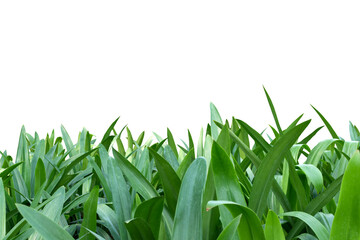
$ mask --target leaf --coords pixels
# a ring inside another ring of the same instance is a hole
[[[232,162],[229,157],[224,150],[218,143],[214,141],[212,145],[211,158],[211,166],[214,178],[217,199],[222,200],[226,200],[236,202],[242,205],[246,206],[246,202],[238,179]],[[222,223],[224,228],[228,225],[233,218],[228,212],[226,208],[220,207],[219,209]]]
[[[271,111],[275,121],[277,127],[279,131],[280,134],[282,131],[281,127],[280,126],[278,118],[273,104],[271,99],[264,86],[263,87],[264,91],[266,95],[266,97],[268,101]]]
[[[128,190],[128,187],[124,178],[120,162],[115,159],[109,159],[107,166],[107,174],[108,178],[107,178],[111,193],[113,202],[113,207],[115,211],[120,228],[121,239],[126,240],[127,238],[127,233],[126,228],[124,222],[131,218],[131,205],[130,194]]]
[[[169,129],[168,127],[167,130],[167,136],[168,144],[171,148],[177,159],[178,159],[178,153],[177,151],[175,142],[172,134],[170,130]]]
[[[114,149],[113,150],[113,154],[116,160],[119,162],[121,169],[123,173],[127,178],[131,185],[139,194],[143,196],[146,200],[158,196],[157,192],[154,188],[147,180],[127,159]]]
[[[95,236],[87,234],[87,229],[96,232],[96,214],[97,206],[99,191],[99,186],[95,186],[90,193],[90,194],[87,200],[84,204],[84,211],[83,222],[82,222],[80,231],[79,236],[84,238],[81,238],[85,240],[90,240],[94,239],[95,240]]]
[[[360,141],[360,133],[357,127],[350,122],[349,123],[349,127],[350,137],[352,141]]]
[[[209,201],[207,205],[207,209],[209,210],[212,208],[223,205],[229,210],[234,218],[242,214],[239,227],[238,228],[238,232],[241,240],[265,240],[265,235],[261,223],[259,219],[256,215],[254,211],[247,207],[234,202],[228,201]]]
[[[173,233],[172,240],[194,239],[195,240],[202,239],[202,217],[201,219],[202,211],[202,196],[205,184],[206,176],[206,163],[205,159],[201,158],[197,158],[190,166],[187,171],[182,181],[175,213]]]
[[[311,121],[310,120],[300,124],[293,128],[285,132],[278,140],[272,149],[270,150],[261,163],[258,169],[254,178],[252,190],[250,194],[249,207],[254,210],[258,217],[261,218],[265,210],[266,206],[267,198],[270,192],[271,187],[273,183],[275,173],[284,157],[286,153],[288,153],[291,147],[295,142]]]
[[[217,240],[227,240],[232,239],[236,236],[237,230],[238,227],[240,222],[241,216],[242,215],[239,215],[230,222],[224,229],[218,237]]]
[[[360,194],[359,196],[360,188],[360,173],[360,152],[357,150],[350,160],[344,174],[343,179],[341,186],[339,199],[331,231],[330,240],[340,240],[360,239]]]
[[[311,164],[315,166],[317,166],[325,150],[331,145],[338,142],[341,142],[341,140],[337,139],[328,139],[320,142],[312,149],[305,162],[305,164]]]
[[[211,115],[210,116],[211,135],[215,141],[217,138],[219,134],[219,130],[214,121],[222,123],[222,120],[220,115],[216,107],[213,103],[210,103],[210,111]]]
[[[313,184],[315,188],[318,193],[322,190],[323,186],[323,179],[321,171],[313,165],[309,164],[300,164],[296,166],[301,169],[305,174],[308,180]]]
[[[314,107],[311,104],[311,106],[316,112],[322,120],[330,133],[333,138],[338,139],[340,138],[338,136],[332,127],[322,114]]]
[[[115,240],[121,240],[120,231],[119,233],[120,225],[118,221],[115,213],[111,208],[104,204],[99,204],[97,208],[97,213],[102,221],[103,221],[102,225],[104,225],[110,232],[110,233]]]
[[[155,240],[153,234],[149,225],[144,219],[140,218],[135,218],[131,220],[126,222],[126,227],[132,239],[141,240]]]
[[[329,233],[325,227],[321,224],[319,220],[316,219],[316,218],[309,214],[304,212],[294,211],[290,212],[287,212],[282,214],[282,216],[290,216],[295,217],[300,219],[304,222],[312,229],[319,240],[328,240],[329,238]]]
[[[74,154],[74,151],[71,151],[74,149],[74,145],[67,131],[63,125],[61,125],[61,130],[64,142],[67,150],[70,151],[69,155],[71,158]]]
[[[266,240],[285,240],[285,238],[283,230],[277,215],[276,214],[276,213],[271,210],[269,210],[266,221],[265,230],[265,236]]]
[[[1,211],[0,218],[0,239],[2,239],[5,237],[6,233],[6,206],[5,191],[3,183],[2,178],[0,178],[0,213]]]
[[[163,209],[164,200],[163,197],[157,197],[150,199],[143,202],[137,207],[134,216],[136,218],[141,218],[145,220],[149,225],[153,234],[156,239],[158,238],[160,225],[161,221],[161,217]]]
[[[151,148],[149,148],[149,151],[154,158],[157,169],[160,175],[161,181],[163,186],[166,202],[169,208],[170,213],[174,216],[175,214],[176,206],[181,182],[179,178],[174,170],[171,166],[163,157],[158,154]]]
[[[74,240],[74,239],[69,233],[43,214],[29,207],[20,204],[16,204],[17,207],[20,213],[33,228],[42,235],[42,237],[46,239],[59,240]]]

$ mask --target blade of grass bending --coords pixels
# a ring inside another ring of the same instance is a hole
[[[340,240],[360,239],[360,209],[359,205],[360,201],[360,184],[359,186],[360,178],[360,152],[357,150],[350,160],[344,174],[343,180],[340,191],[340,195],[338,205],[336,210],[334,219],[331,231],[331,240]]]
[[[148,223],[155,238],[158,239],[159,231],[161,220],[162,210],[163,212],[164,198],[162,197],[156,197],[151,199],[150,199],[143,202],[136,208],[134,216],[136,218],[141,218],[145,220]]]
[[[330,133],[333,138],[338,139],[340,138],[338,136],[330,124],[325,118],[315,107],[311,105],[311,106],[316,112],[324,123]]]
[[[165,196],[167,205],[172,216],[174,216],[178,199],[178,197],[180,189],[181,182],[178,176],[174,170],[168,162],[161,156],[155,152],[152,148],[148,148],[150,153],[154,158],[157,169],[160,175],[161,181],[162,183]]]
[[[240,220],[242,216],[240,215],[236,217],[226,226],[218,237],[217,240],[225,240],[234,239],[235,235],[236,236],[238,225],[239,227]]]
[[[228,201],[209,201],[206,207],[210,210],[212,208],[223,205],[229,210],[234,218],[242,214],[239,227],[238,228],[238,232],[241,239],[250,240],[265,240],[265,236],[260,220],[254,212],[250,208],[246,207],[234,202]]]
[[[0,239],[2,239],[5,237],[6,233],[6,206],[5,191],[3,183],[2,178],[0,178],[0,213],[1,211],[0,218]]]
[[[197,158],[190,166],[184,176],[181,186],[178,199],[174,221],[174,226],[173,231],[172,240],[195,239],[202,239],[202,197],[205,184],[206,176],[206,163],[205,159],[201,158]]]
[[[265,233],[266,240],[285,240],[285,238],[283,230],[280,222],[276,213],[271,210],[270,209],[267,215],[265,229],[264,231]]]
[[[141,195],[147,200],[151,198],[159,196],[159,195],[152,185],[148,182],[146,178],[140,173],[136,167],[131,164],[128,160],[113,148],[113,154],[115,158],[119,163],[123,173],[127,178],[133,188]]]
[[[294,211],[292,212],[287,212],[280,215],[285,216],[290,216],[295,217],[300,219],[304,222],[312,229],[319,240],[328,240],[330,235],[325,226],[321,224],[321,222],[311,215],[304,212]]]
[[[339,142],[341,142],[341,140],[337,139],[328,139],[320,142],[312,149],[307,159],[304,163],[307,164],[311,164],[315,166],[315,168],[318,164],[320,160],[322,155],[327,148],[332,144]]]
[[[296,166],[301,169],[303,171],[307,178],[309,182],[313,184],[318,194],[322,189],[323,187],[323,179],[321,171],[316,167],[310,164],[300,164]]]
[[[43,214],[29,207],[20,204],[16,204],[17,207],[22,216],[23,216],[30,225],[46,239],[59,240],[74,240],[74,238],[65,230],[59,225],[47,217]]]
[[[95,240],[95,236],[88,234],[88,229],[92,231],[96,232],[96,214],[97,206],[99,191],[99,186],[95,186],[90,193],[90,194],[87,200],[84,204],[84,212],[83,219],[80,230],[79,237],[84,237],[81,239],[88,240]]]
[[[269,95],[266,90],[264,86],[263,87],[264,91],[266,95],[266,97],[268,101],[272,114],[276,124],[278,130],[281,135],[282,131],[282,130],[276,113],[275,108]]]
[[[301,134],[309,124],[311,120],[309,120],[300,124],[286,132],[283,136],[281,136],[273,148],[269,152],[265,157],[265,158],[260,165],[254,178],[252,190],[250,194],[249,207],[254,210],[258,217],[261,218],[265,210],[266,206],[266,200],[270,191],[271,187],[273,183],[275,173],[281,162],[289,151],[291,147],[296,141]]]

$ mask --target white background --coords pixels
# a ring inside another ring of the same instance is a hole
[[[303,120],[313,119],[307,133],[323,124],[309,104],[321,111],[341,137],[349,140],[348,125],[350,120],[356,125],[360,126],[359,95],[360,63],[360,1],[136,1],[49,1],[13,1],[0,1],[0,150],[15,155],[19,134],[22,124],[31,135],[36,131],[43,137],[54,128],[58,136],[63,123],[75,142],[79,131],[84,127],[100,139],[112,121],[121,116],[117,130],[127,124],[136,136],[144,129],[148,139],[153,131],[165,137],[168,126],[176,137],[186,139],[186,130],[190,129],[196,141],[201,127],[205,127],[210,120],[209,102],[214,102],[224,119],[234,116],[247,122],[260,132],[270,124],[275,126],[262,88],[263,84],[272,98],[283,128],[301,114],[305,113]],[[331,136],[324,128],[312,143]]]

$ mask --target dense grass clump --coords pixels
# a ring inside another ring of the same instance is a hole
[[[351,142],[340,138],[322,114],[314,108],[333,138],[320,141],[313,149],[307,144],[322,127],[317,128],[309,135],[303,136],[304,129],[309,128],[310,120],[301,122],[301,116],[286,128],[282,129],[269,95],[265,92],[277,127],[271,127],[274,136],[264,136],[245,122],[235,118],[223,122],[215,106],[211,104],[211,120],[205,131],[201,130],[199,139],[196,145],[188,131],[188,140],[177,145],[169,128],[165,139],[155,134],[156,141],[150,140],[144,142],[144,131],[136,139],[126,126],[118,133],[115,129],[118,118],[113,122],[99,142],[85,128],[80,132],[77,143],[73,143],[65,128],[61,125],[61,137],[55,137],[54,131],[41,140],[37,133],[33,136],[21,130],[17,154],[15,159],[3,152],[0,161],[0,239],[99,239],[132,240],[172,239],[176,240],[243,239],[263,240],[302,239],[337,240],[360,239],[360,155],[359,151],[360,133],[356,126],[350,123]],[[128,135],[126,139],[120,137],[124,134]]]

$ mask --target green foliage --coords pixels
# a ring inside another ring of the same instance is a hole
[[[332,137],[312,146],[308,143],[323,127],[310,125],[310,120],[300,122],[302,114],[286,128],[281,125],[273,103],[268,93],[264,89],[276,127],[270,126],[270,132],[258,131],[240,119],[223,120],[214,104],[210,103],[210,121],[201,132],[196,146],[189,130],[187,141],[178,141],[168,128],[164,138],[154,133],[156,141],[144,141],[145,131],[136,137],[126,125],[117,131],[118,118],[112,122],[102,137],[98,139],[84,128],[79,134],[76,142],[71,139],[64,126],[60,127],[62,137],[55,137],[55,130],[42,139],[35,133],[32,137],[22,126],[16,157],[12,158],[6,152],[0,152],[0,239],[112,239],[116,240],[159,239],[163,240],[178,239],[210,240],[245,239],[263,240],[320,239],[360,239],[360,191],[359,187],[360,177],[360,132],[353,122],[349,124],[350,140],[346,141],[338,136],[328,120],[317,109],[313,108]],[[303,136],[304,130],[314,128],[309,135]]]

